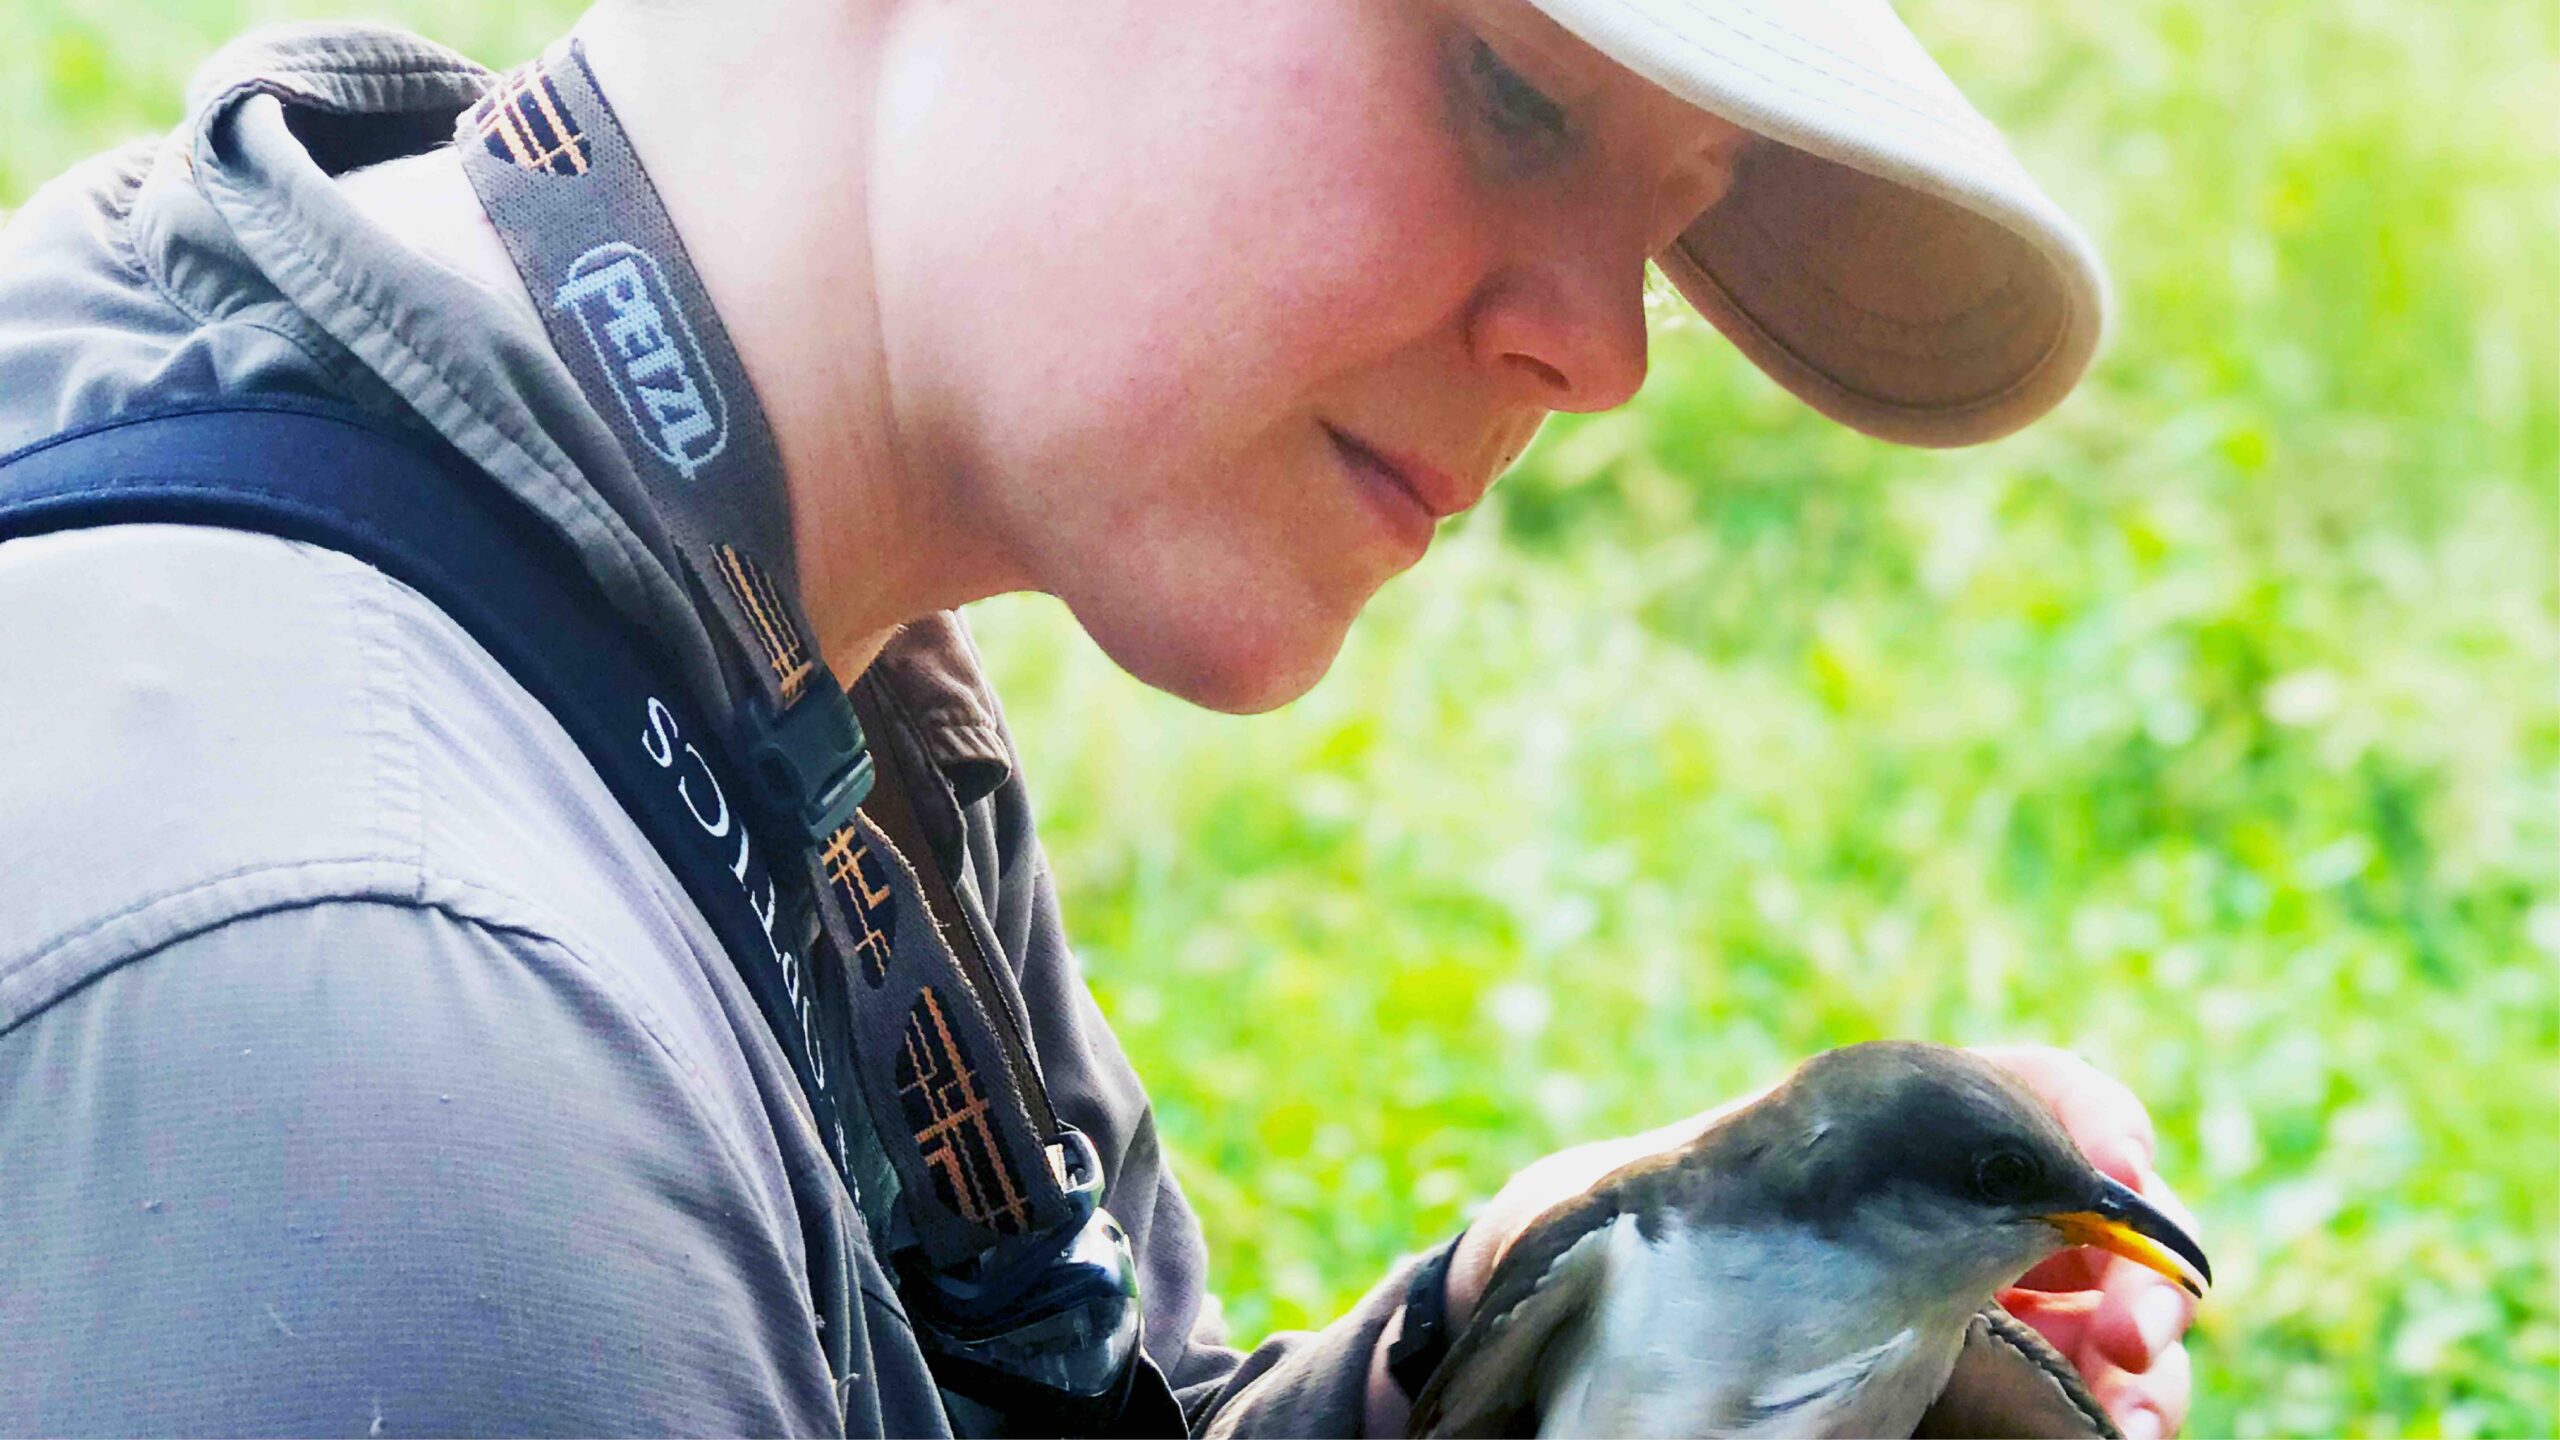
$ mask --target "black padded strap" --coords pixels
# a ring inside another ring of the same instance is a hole
[[[1388,1352],[1388,1372],[1409,1400],[1418,1396],[1449,1351],[1452,1338],[1447,1311],[1447,1278],[1462,1232],[1429,1254],[1409,1278],[1400,1334]]]

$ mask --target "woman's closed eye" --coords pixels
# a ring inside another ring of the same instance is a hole
[[[1464,40],[1462,76],[1473,118],[1482,126],[1498,170],[1508,176],[1534,169],[1559,155],[1573,140],[1566,110],[1505,60],[1481,37]]]

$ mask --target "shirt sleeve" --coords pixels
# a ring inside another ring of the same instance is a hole
[[[112,969],[0,1035],[0,1300],[0,1434],[841,1434],[836,1398],[809,1307],[797,1224],[758,1183],[749,1119],[710,1111],[665,1032],[565,943],[410,905],[353,900],[303,904],[223,921]]]
[[[1053,883],[1033,833],[1021,785],[1014,780],[969,812],[969,852],[1003,859],[979,872],[1006,955],[1020,957],[1018,977],[1052,1105],[1093,1139],[1108,1172],[1104,1203],[1130,1234],[1141,1276],[1147,1352],[1171,1382],[1193,1435],[1359,1436],[1362,1432],[1370,1356],[1401,1300],[1413,1259],[1401,1264],[1342,1316],[1321,1330],[1275,1333],[1249,1353],[1227,1346],[1220,1321],[1206,1310],[1207,1255],[1199,1224],[1165,1160],[1144,1088],[1086,985],[1065,939]]]

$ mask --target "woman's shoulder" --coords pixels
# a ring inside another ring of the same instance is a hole
[[[443,912],[611,960],[625,1009],[658,1015],[686,1054],[737,1052],[715,941],[566,733],[469,635],[416,591],[352,558],[281,538],[198,526],[130,525],[23,538],[0,545],[0,663],[0,911],[0,1028],[92,970],[258,909],[348,900]]]
[[[0,1400],[0,1429],[190,1429],[250,1414],[278,1432],[384,1424],[486,1429],[491,1404],[522,1402],[507,1430],[581,1416],[586,1427],[797,1432],[834,1423],[828,1369],[809,1332],[806,1269],[784,1126],[761,1098],[789,1080],[699,923],[557,726],[424,597],[355,560],[288,540],[203,527],[120,525],[0,546],[0,979],[0,1169],[23,1179],[0,1204],[49,1241],[0,1266],[0,1284],[46,1324],[16,1331],[0,1316],[0,1351],[51,1353],[99,1408],[21,1411]],[[633,1371],[589,1362],[663,1347],[678,1352]],[[47,1336],[111,1335],[116,1342],[62,1353]]]
[[[47,1383],[0,1388],[0,1430],[32,1432],[349,1431],[397,1425],[426,1431],[828,1433],[837,1422],[830,1372],[812,1320],[799,1222],[781,1172],[624,1010],[599,1001],[592,960],[551,941],[447,913],[376,900],[333,899],[238,914],[100,975],[0,1037],[0,1208],[23,1243],[0,1255],[0,1349]]]

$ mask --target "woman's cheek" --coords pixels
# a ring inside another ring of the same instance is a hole
[[[1291,255],[1289,311],[1324,329],[1361,336],[1376,359],[1419,337],[1457,310],[1486,273],[1493,255],[1480,205],[1440,167],[1411,161],[1369,166],[1343,176],[1330,204],[1311,207],[1281,251]]]

